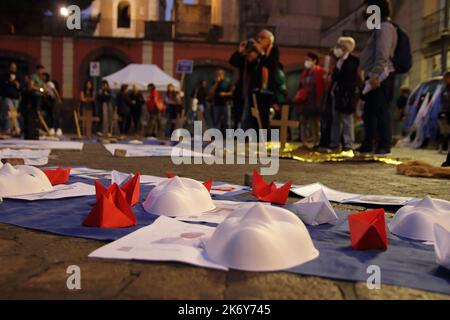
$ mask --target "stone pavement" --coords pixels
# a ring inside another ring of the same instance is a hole
[[[314,277],[306,277],[284,273],[271,273],[263,274],[232,271],[228,273],[214,271],[173,263],[149,263],[93,260],[87,258],[88,254],[102,246],[102,242],[56,236],[0,224],[0,299],[232,299],[450,299],[449,296],[384,285],[380,291],[369,291],[363,283],[344,282]],[[450,201],[450,181],[444,180],[410,178],[396,175],[395,167],[376,163],[353,163],[305,164],[289,160],[282,160],[278,181],[293,179],[295,183],[307,184],[319,181],[329,186],[343,191],[370,194],[388,194],[405,196],[422,197],[427,194]],[[244,184],[244,175],[252,172],[253,166],[174,166],[168,158],[144,158],[136,159],[114,158],[99,144],[88,144],[82,152],[52,152],[50,165],[78,166],[83,165],[100,169],[113,169],[129,172],[139,171],[143,174],[164,175],[167,171],[197,179],[211,178],[232,183]],[[422,150],[396,149],[393,155],[429,161],[435,164],[443,163],[445,157],[433,151]],[[81,266],[82,290],[70,292],[66,287],[66,268],[71,265]],[[364,209],[351,206],[341,206],[337,208],[357,211]]]

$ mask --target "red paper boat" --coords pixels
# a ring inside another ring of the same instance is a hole
[[[125,228],[135,226],[137,223],[136,217],[132,211],[131,206],[126,198],[126,193],[120,189],[120,188],[117,184],[113,184],[107,189],[98,181],[95,182],[96,192],[96,197],[97,201],[96,204],[88,216],[83,223],[83,226],[101,228]]]
[[[265,202],[269,202],[275,204],[286,205],[290,190],[292,186],[292,181],[290,181],[286,184],[280,188],[277,187],[275,183],[268,184],[258,172],[254,169],[253,176],[253,180],[252,184],[253,194],[255,196],[260,200]]]
[[[70,176],[71,168],[66,168],[64,169],[60,167],[58,169],[50,170],[52,169],[43,170],[43,171],[46,175],[53,186],[64,184],[68,182]]]
[[[352,246],[353,249],[358,250],[365,250],[380,249],[385,250],[388,248],[388,244],[386,228],[385,213],[384,208],[376,210],[353,214],[348,216]]]

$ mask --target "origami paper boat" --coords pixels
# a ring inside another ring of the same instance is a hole
[[[392,233],[398,236],[414,240],[434,242],[434,234],[433,227],[437,223],[450,230],[450,202],[442,200],[436,200],[428,196],[423,199],[411,201],[397,212],[394,218],[389,225],[389,228]]]
[[[292,205],[291,207],[293,210],[301,219],[305,224],[315,226],[330,223],[338,220],[338,217],[330,202],[322,189],[321,189],[316,192],[310,196]]]
[[[233,269],[256,272],[285,270],[305,263],[317,258],[319,254],[314,245],[307,229],[300,219],[290,212],[284,209],[272,206],[265,206],[257,202],[255,205],[235,210],[224,222],[220,224],[210,239],[205,241],[205,247],[208,257],[215,262]]]
[[[358,250],[366,250],[379,249],[386,250],[388,246],[386,227],[385,212],[383,208],[376,210],[353,214],[348,216],[352,246],[353,249]]]
[[[68,182],[70,176],[71,168],[64,168],[59,167],[59,168],[53,170],[51,169],[43,170],[43,171],[46,175],[50,181],[53,186],[64,184]]]
[[[437,259],[436,260],[438,264],[447,269],[450,270],[450,230],[449,230],[438,224],[434,224],[435,250]]]
[[[86,219],[84,220],[83,225],[88,227],[105,228],[125,228],[135,226],[137,223],[136,217],[132,211],[130,203],[128,202],[126,193],[120,189],[120,188],[117,184],[113,184],[107,189],[98,181],[95,182],[96,192],[96,197],[97,201],[96,204]]]
[[[292,181],[290,181],[279,189],[274,182],[269,185],[255,169],[253,172],[253,181],[252,183],[253,195],[263,202],[267,202],[275,204],[284,205],[286,204],[292,184]]]

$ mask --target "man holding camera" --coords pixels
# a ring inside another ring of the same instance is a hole
[[[243,129],[258,128],[256,120],[251,113],[251,107],[258,107],[262,125],[262,129],[270,129],[270,108],[277,90],[276,79],[277,68],[279,67],[279,49],[275,42],[275,38],[272,32],[263,29],[258,35],[257,40],[253,39],[248,40],[241,43],[238,50],[234,53],[230,59],[230,64],[239,69],[240,78],[237,87],[237,91],[241,96],[244,105],[242,119]],[[256,97],[257,106],[254,106],[254,94]]]

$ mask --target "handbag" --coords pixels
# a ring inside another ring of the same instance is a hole
[[[295,96],[294,101],[295,104],[304,104],[308,102],[308,98],[309,92],[307,88],[302,88],[298,90]]]

